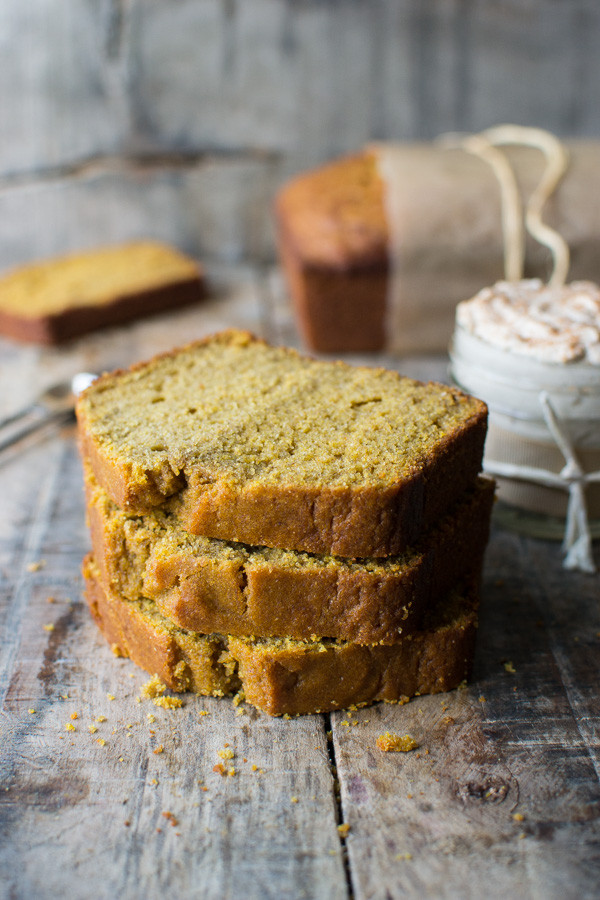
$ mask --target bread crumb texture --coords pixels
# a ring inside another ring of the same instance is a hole
[[[409,752],[415,750],[420,746],[418,742],[408,734],[402,736],[390,732],[386,732],[378,737],[376,741],[377,747],[384,752]]]
[[[184,707],[184,702],[180,697],[164,696],[152,698],[152,701],[155,705],[164,709],[174,709]]]
[[[198,632],[307,638],[334,637],[365,644],[390,643],[416,629],[428,597],[438,595],[479,567],[486,541],[494,484],[482,478],[412,549],[399,556],[356,560],[240,544],[187,533],[174,516],[157,509],[141,517],[124,511],[111,501],[88,469],[86,476],[88,514],[95,557],[104,583],[113,587],[124,599],[135,600],[142,596],[155,601],[163,614],[180,627]]]
[[[164,683],[162,683],[159,677],[155,674],[141,687],[141,696],[150,699],[154,699],[165,694],[167,687]]]
[[[245,333],[230,331],[155,359],[131,370],[102,377],[80,398],[79,415],[89,436],[109,459],[117,459],[130,470],[132,480],[154,473],[157,484],[160,474],[225,480],[239,484],[358,486],[392,486],[424,465],[444,440],[484,410],[483,403],[442,384],[424,384],[383,369],[354,367],[338,362],[317,362],[286,348],[273,348]]]

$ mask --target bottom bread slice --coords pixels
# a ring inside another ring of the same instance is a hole
[[[160,614],[154,602],[146,599],[124,600],[113,591],[104,589],[92,556],[83,561],[87,600],[96,623],[117,654],[127,656],[151,674],[155,674],[172,689],[216,696],[242,691],[247,702],[272,715],[317,713],[380,701],[402,701],[418,694],[443,692],[454,688],[469,676],[473,657],[477,620],[477,599],[475,587],[463,593],[454,592],[429,613],[422,629],[390,645],[361,645],[331,640],[311,641],[230,637],[221,635],[202,635],[183,630]]]

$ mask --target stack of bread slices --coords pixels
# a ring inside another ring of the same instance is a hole
[[[271,715],[313,713],[454,688],[468,676],[473,656],[482,562],[488,535],[494,483],[479,476],[486,425],[486,405],[451,387],[401,378],[396,372],[307,359],[288,349],[272,347],[244,332],[228,331],[126,370],[103,375],[80,397],[77,412],[93,550],[84,563],[87,598],[95,620],[117,654],[128,656],[174,690],[219,696],[235,693]]]

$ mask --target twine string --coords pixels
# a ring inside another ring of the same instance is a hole
[[[542,391],[539,395],[543,418],[551,435],[564,457],[566,463],[559,474],[544,469],[485,459],[484,469],[490,475],[535,483],[547,487],[567,490],[569,495],[568,500],[563,550],[566,555],[563,564],[566,569],[594,573],[596,569],[593,561],[592,544],[585,494],[586,484],[600,481],[600,471],[586,473],[579,462],[572,442],[563,424],[553,408],[550,397],[546,391]]]
[[[521,199],[515,175],[504,153],[496,148],[508,145],[519,145],[536,148],[543,153],[547,164],[525,207],[525,226],[529,234],[551,252],[553,269],[548,283],[549,287],[560,288],[566,283],[570,261],[569,247],[563,237],[542,220],[543,208],[557,188],[569,165],[568,153],[560,141],[553,135],[541,129],[512,125],[500,125],[471,136],[445,136],[441,142],[446,146],[459,147],[487,161],[498,180],[501,196],[505,278],[515,283],[523,278],[525,240]],[[600,481],[600,472],[586,473],[580,464],[566,429],[553,408],[549,394],[543,390],[539,395],[542,414],[549,432],[566,461],[560,473],[533,467],[486,460],[484,469],[492,475],[527,481],[550,487],[566,489],[569,493],[563,548],[565,553],[564,568],[592,573],[596,571],[593,560],[591,535],[586,503],[585,490],[587,483]]]
[[[569,163],[568,151],[554,135],[541,129],[508,124],[493,127],[474,135],[447,134],[440,138],[440,143],[447,148],[461,148],[483,159],[490,165],[500,187],[505,280],[514,282],[523,279],[525,240],[521,196],[513,169],[505,154],[498,147],[510,145],[519,145],[539,149],[545,156],[546,166],[538,183],[526,204],[524,217],[526,229],[533,238],[551,251],[553,268],[548,284],[552,287],[560,287],[566,282],[570,261],[570,253],[568,245],[562,236],[543,221],[542,212],[545,205],[555,191],[567,170]]]
[[[570,570],[577,569],[590,573],[595,572],[592,554],[592,543],[585,494],[585,487],[588,477],[579,462],[573,445],[565,428],[554,410],[549,395],[545,390],[538,395],[547,427],[565,459],[565,464],[559,476],[568,483],[569,495],[563,549],[566,555],[563,564],[565,568]],[[600,477],[600,473],[594,473]]]
[[[520,192],[514,172],[505,154],[496,148],[485,134],[464,136],[458,140],[457,145],[487,162],[495,175],[500,187],[504,264],[505,279],[509,281],[519,281],[523,276],[525,244]]]
[[[550,250],[553,261],[553,270],[548,283],[552,287],[560,287],[566,282],[570,260],[569,246],[561,235],[542,221],[542,210],[559,185],[569,166],[569,158],[566,148],[553,134],[541,129],[512,125],[501,125],[485,130],[483,135],[493,146],[515,144],[536,148],[542,152],[546,159],[546,167],[538,184],[532,193],[526,206],[525,223],[528,231],[533,238]],[[512,202],[507,194],[506,202]]]

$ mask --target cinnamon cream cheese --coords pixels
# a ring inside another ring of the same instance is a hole
[[[595,283],[582,281],[556,287],[545,286],[538,278],[513,282],[502,281],[481,291],[474,297],[457,305],[456,322],[468,332],[495,347],[547,363],[561,363],[584,362],[600,366],[600,289]]]

